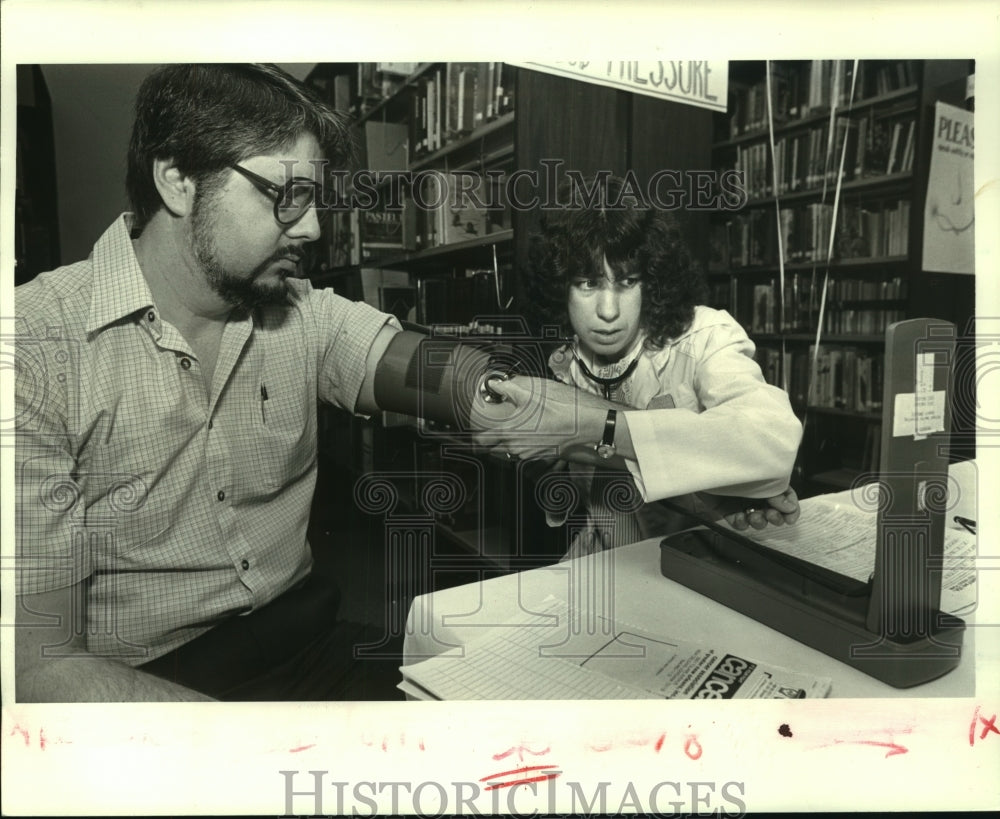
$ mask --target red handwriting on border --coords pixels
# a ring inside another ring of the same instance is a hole
[[[685,735],[683,749],[686,755],[694,761],[702,757],[703,749],[696,734],[690,733]],[[626,740],[626,744],[633,746],[653,745],[654,752],[660,753],[664,746],[667,736],[665,731],[655,738],[631,738]],[[599,744],[589,743],[590,750],[601,753],[610,751],[615,748],[615,741],[609,741]]]
[[[978,738],[980,740],[984,740],[990,732],[1000,734],[1000,729],[997,728],[996,724],[997,715],[995,714],[988,719],[980,715],[981,706],[977,705],[975,709],[969,730],[969,743],[972,747],[976,741],[976,729],[981,722],[983,726]]]
[[[555,769],[554,765],[522,765],[521,767],[488,775],[480,778],[480,782],[489,782],[485,789],[489,791],[507,787],[511,787],[527,783],[546,781],[556,777],[562,772]],[[519,762],[523,763],[525,754],[533,756],[542,756],[547,754],[552,750],[549,746],[536,750],[523,744],[519,744],[501,752],[491,755],[494,760],[500,761],[516,754]],[[497,782],[492,781],[504,777],[515,777],[507,781]],[[544,771],[545,773],[533,773],[538,771]]]
[[[818,748],[826,748],[843,745],[860,745],[888,749],[885,758],[908,753],[909,749],[905,746],[895,741],[895,734],[900,733],[908,734],[912,732],[912,726],[901,729],[886,729],[882,732],[889,735],[887,740],[870,739],[862,738],[851,739],[835,738],[829,741],[813,746],[809,750],[814,750]]]
[[[363,737],[362,741],[366,746],[371,747],[378,745],[384,753],[399,748],[413,747],[413,743],[412,739],[408,739],[404,733],[401,733],[396,736],[384,735],[378,740],[372,737]],[[427,750],[423,738],[419,738],[416,743],[416,747],[421,751]]]
[[[549,753],[551,749],[549,745],[539,750],[535,750],[522,744],[517,746],[514,746],[505,751],[493,755],[493,759],[498,761],[506,758],[516,753],[519,761],[523,761],[525,753],[535,756],[540,756]]]
[[[834,740],[834,744],[854,744],[871,746],[888,748],[885,758],[895,755],[908,753],[908,748],[893,742],[886,742],[871,740]]]
[[[31,735],[29,730],[24,728],[19,724],[14,724],[9,731],[10,736],[20,735],[24,741],[26,747],[31,747]],[[45,750],[49,741],[45,734],[44,728],[40,728],[38,732],[38,746],[40,750]],[[59,744],[71,744],[64,740],[58,738],[53,741]]]
[[[550,765],[535,765],[533,766],[525,766],[511,770],[494,773],[480,778],[479,782],[490,782],[484,789],[488,791],[530,783],[550,780],[560,775],[561,771],[556,770]],[[511,776],[516,777],[508,781],[491,781]],[[540,773],[529,776],[525,776],[537,771],[542,771],[546,773]]]
[[[688,734],[685,739],[684,748],[685,753],[690,759],[695,760],[699,759],[702,755],[703,751],[697,736],[693,734]]]

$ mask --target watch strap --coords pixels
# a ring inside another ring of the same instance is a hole
[[[614,409],[609,409],[606,418],[602,438],[595,448],[599,456],[603,458],[608,458],[615,453],[615,446],[614,442],[617,417],[617,411]]]

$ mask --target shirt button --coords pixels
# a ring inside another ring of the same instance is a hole
[[[149,311],[147,315],[147,319],[151,323],[155,321],[155,312],[153,311]]]
[[[217,493],[217,498],[219,502],[224,501],[225,497],[225,493],[224,490],[219,490]]]
[[[188,357],[183,357],[180,361],[180,366],[185,370],[189,370],[191,366],[191,361]]]
[[[248,570],[250,566],[250,562],[246,559],[242,559],[241,566],[244,570]]]

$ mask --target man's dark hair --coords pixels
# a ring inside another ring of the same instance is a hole
[[[583,183],[587,196],[569,180],[560,187],[558,201],[567,207],[544,212],[540,233],[531,236],[529,251],[530,273],[528,288],[536,326],[558,324],[567,331],[569,322],[567,307],[570,284],[581,276],[603,278],[605,257],[617,280],[634,276],[641,281],[642,302],[640,320],[649,346],[657,349],[685,332],[693,320],[695,306],[706,301],[706,280],[693,262],[680,221],[674,213],[645,206],[629,193],[620,177],[597,177]]]
[[[159,159],[173,158],[180,170],[203,183],[220,171],[251,156],[274,152],[292,145],[305,131],[314,135],[329,160],[337,167],[346,164],[352,150],[346,118],[326,105],[311,89],[271,64],[175,64],[155,70],[143,81],[136,99],[136,114],[129,148],[126,187],[135,217],[135,228],[141,230],[163,204],[152,177],[153,161]]]

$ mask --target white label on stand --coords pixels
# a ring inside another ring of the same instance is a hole
[[[915,411],[916,397],[914,393],[900,393],[895,396],[893,419],[893,437],[911,435],[918,440],[924,438],[930,433],[943,431],[946,391],[940,390],[931,393],[925,401],[925,405],[922,409],[923,416],[918,419]]]

